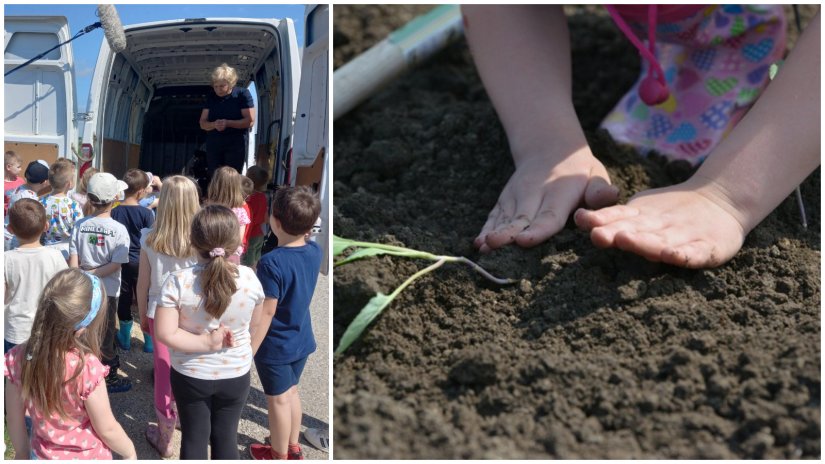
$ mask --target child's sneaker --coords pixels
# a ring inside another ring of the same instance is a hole
[[[289,444],[288,449],[287,460],[302,460],[304,459],[301,448],[300,444]]]
[[[313,428],[307,428],[304,433],[304,437],[311,445],[324,452],[328,452],[329,443],[329,439],[328,432],[325,430]]]
[[[111,373],[106,376],[105,380],[108,393],[116,393],[128,391],[132,388],[132,384],[130,380],[126,378],[120,377],[117,375],[117,371],[114,368]]]
[[[262,444],[256,444],[258,443],[250,445],[250,454],[253,460],[274,460],[273,453],[271,446]]]

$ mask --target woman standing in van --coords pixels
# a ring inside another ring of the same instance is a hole
[[[212,86],[215,93],[207,98],[206,106],[202,111],[199,122],[202,129],[207,131],[206,148],[206,155],[208,166],[208,179],[220,166],[229,166],[235,168],[240,174],[246,157],[249,129],[253,126],[255,117],[253,99],[248,89],[236,87],[238,79],[236,70],[225,63],[216,68],[212,73]]]

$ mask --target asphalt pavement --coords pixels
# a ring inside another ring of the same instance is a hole
[[[130,352],[120,352],[121,372],[133,381],[133,388],[127,392],[110,394],[110,402],[115,416],[132,440],[136,448],[138,459],[162,459],[144,437],[147,423],[156,423],[153,401],[152,372],[152,355],[143,352],[143,338],[138,324],[134,324],[132,334],[132,346]],[[329,277],[320,274],[310,309],[314,332],[318,347],[316,352],[309,357],[299,385],[299,392],[302,400],[303,412],[302,429],[311,428],[329,429],[329,366],[330,361],[329,338]],[[238,444],[240,460],[251,459],[248,449],[252,443],[262,443],[269,434],[266,401],[254,364],[251,370],[251,389],[239,426]],[[307,443],[302,434],[301,439],[305,459],[327,460],[331,456]],[[175,430],[175,454],[171,459],[179,459],[180,431]]]

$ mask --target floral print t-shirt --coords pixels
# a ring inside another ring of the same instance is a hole
[[[93,428],[84,404],[90,394],[102,383],[105,389],[104,379],[110,369],[103,365],[96,356],[90,354],[86,357],[82,373],[71,382],[66,383],[62,393],[62,402],[69,418],[63,419],[56,412],[48,418],[32,404],[31,400],[26,401],[25,407],[32,420],[31,449],[38,459],[99,459],[112,460],[111,450],[102,441]],[[25,343],[12,348],[5,356],[4,374],[14,385],[21,386],[22,364],[25,358]],[[79,354],[73,351],[66,354],[65,379],[71,378],[80,360]]]
[[[40,200],[46,210],[47,217],[49,221],[49,228],[44,234],[44,245],[52,245],[60,243],[69,243],[72,229],[77,221],[83,218],[82,205],[73,199],[67,196],[58,196],[50,195]]]
[[[233,332],[235,346],[208,353],[181,352],[169,347],[172,368],[185,376],[203,380],[212,380],[238,378],[250,370],[252,361],[251,338],[249,328],[254,308],[264,302],[263,288],[253,270],[245,266],[239,266],[239,275],[236,279],[237,290],[233,295],[227,308],[220,318],[216,319],[204,310],[200,274],[205,266],[199,265],[171,272],[162,286],[158,307],[175,308],[179,313],[178,325],[182,329],[197,335],[204,334],[218,328],[221,323]]]

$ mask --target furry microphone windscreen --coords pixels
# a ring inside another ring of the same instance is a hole
[[[109,44],[111,49],[116,53],[123,51],[126,47],[127,43],[125,32],[115,8],[113,5],[98,5],[97,12],[106,39]]]

